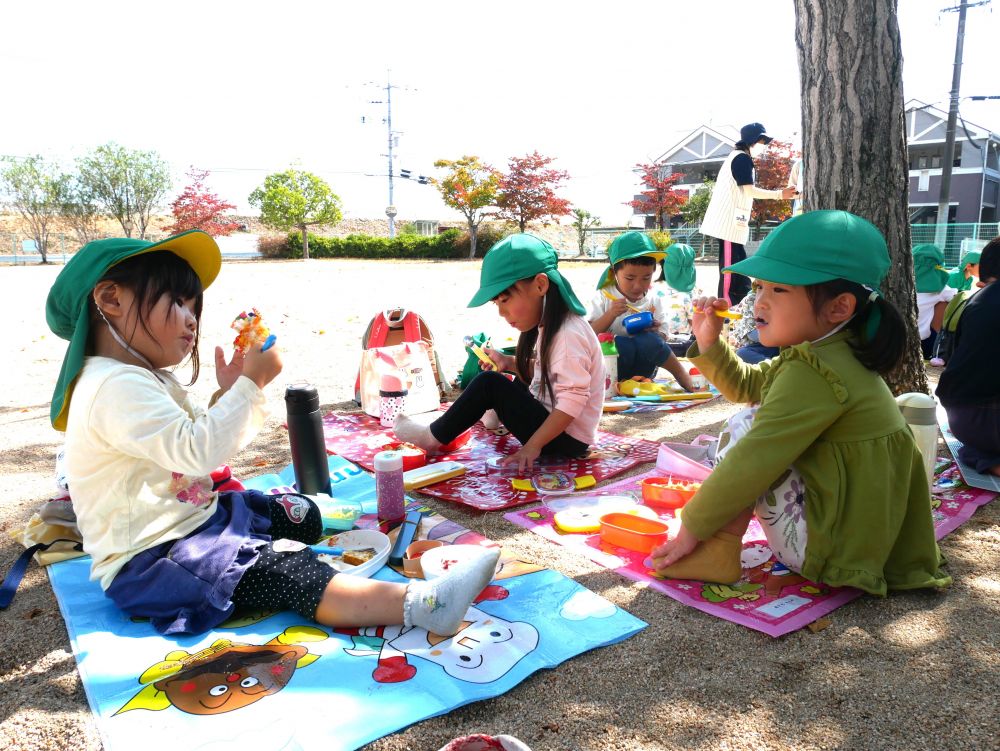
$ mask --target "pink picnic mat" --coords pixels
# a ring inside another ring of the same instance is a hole
[[[552,523],[552,510],[542,506],[508,513],[505,518],[556,543],[569,547],[596,562],[636,581],[646,582],[652,588],[680,602],[721,618],[777,637],[800,629],[864,593],[854,588],[837,588],[809,581],[785,568],[773,557],[757,521],[753,520],[744,538],[743,562],[744,574],[740,581],[732,584],[712,584],[699,581],[660,579],[652,575],[644,563],[645,554],[603,544],[599,534],[568,534],[557,530]],[[955,464],[946,462],[936,478],[932,500],[936,536],[938,540],[967,521],[978,507],[992,501],[998,494],[965,485]],[[654,470],[599,489],[601,495],[628,494],[641,499],[640,484],[643,478],[664,474]],[[666,509],[659,517],[669,523],[674,515]]]
[[[420,493],[470,506],[482,510],[499,510],[531,503],[539,499],[535,492],[514,491],[509,478],[486,475],[486,459],[516,452],[521,444],[511,435],[497,436],[477,423],[472,430],[472,435],[468,443],[451,453],[430,457],[429,462],[458,461],[467,467],[466,475],[418,489]],[[547,467],[581,476],[592,475],[597,482],[613,477],[640,464],[656,461],[658,444],[646,440],[626,437],[600,431],[588,458],[580,460],[567,459],[564,464]],[[343,457],[369,470],[373,470],[373,457],[385,444],[396,440],[390,429],[381,427],[378,420],[365,414],[336,414],[331,412],[322,419],[327,450]]]

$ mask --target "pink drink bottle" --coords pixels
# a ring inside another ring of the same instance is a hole
[[[376,454],[374,458],[377,504],[377,517],[383,521],[399,521],[405,516],[405,508],[403,480],[403,464],[401,451],[383,451]]]

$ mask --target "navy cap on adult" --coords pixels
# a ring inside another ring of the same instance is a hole
[[[757,143],[762,140],[765,144],[769,144],[774,139],[767,135],[765,127],[760,123],[755,122],[746,125],[741,128],[740,134],[742,143],[749,147]]]

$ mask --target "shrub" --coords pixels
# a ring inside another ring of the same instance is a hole
[[[662,251],[667,249],[673,242],[670,232],[666,230],[656,230],[648,233],[650,238],[653,242],[657,249]]]
[[[500,240],[517,231],[514,225],[507,223],[492,222],[481,224],[477,234],[477,244],[476,257],[481,259],[493,245]],[[469,258],[470,236],[468,230],[461,230],[456,241],[456,245],[459,250],[458,257],[463,258]]]
[[[258,237],[257,246],[258,252],[265,258],[273,259],[276,258],[290,258],[289,237],[282,235],[262,235]],[[301,248],[299,254],[301,257]]]
[[[358,234],[354,234],[343,237],[332,237],[309,235],[310,257],[315,258],[411,259],[449,259],[462,257],[456,243],[460,231],[452,229],[433,237],[413,235],[401,235],[392,239]],[[288,251],[287,258],[302,258],[302,243],[300,233],[292,233],[287,237]]]

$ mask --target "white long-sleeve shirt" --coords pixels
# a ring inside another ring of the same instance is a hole
[[[141,551],[188,535],[213,515],[218,495],[212,489],[211,471],[228,460],[256,434],[266,417],[264,393],[249,379],[243,376],[206,411],[192,405],[186,391],[171,373],[129,365],[107,357],[89,357],[75,385],[66,430],[66,467],[70,492],[84,542],[84,550],[93,557],[91,575],[106,590],[121,567]]]

